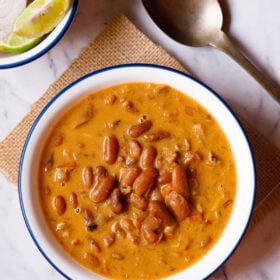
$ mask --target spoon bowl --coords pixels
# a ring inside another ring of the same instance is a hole
[[[279,85],[255,66],[253,64],[238,48],[222,30],[223,20],[223,15],[218,0],[142,0],[145,7],[151,17],[160,28],[169,36],[176,41],[189,46],[198,47],[209,45],[214,47],[226,53],[244,68],[248,73],[252,75],[259,84],[280,104],[280,89]]]
[[[216,0],[193,1],[194,0],[184,1],[165,0],[167,1],[155,0],[151,1],[147,0],[142,0],[149,13],[160,28],[173,39],[183,44],[196,47],[208,45],[217,34],[217,30],[220,30],[222,26],[223,20],[222,12],[218,3]],[[157,13],[153,12],[157,10]]]

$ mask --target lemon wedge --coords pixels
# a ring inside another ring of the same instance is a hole
[[[12,33],[11,33],[0,42],[0,51],[12,53],[21,53],[26,51],[32,48],[40,42],[44,37],[44,36],[33,38],[26,38],[16,35],[18,34]]]
[[[42,36],[51,32],[58,24],[63,18],[66,14],[72,4],[72,0],[33,0],[31,4],[26,7],[16,20],[13,27],[13,32],[21,37],[34,39]]]

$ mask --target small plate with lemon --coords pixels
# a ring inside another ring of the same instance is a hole
[[[31,1],[21,0],[4,0],[0,2],[0,69],[10,68],[22,65],[30,62],[43,55],[55,45],[62,37],[69,27],[74,17],[78,4],[79,0],[35,0]]]

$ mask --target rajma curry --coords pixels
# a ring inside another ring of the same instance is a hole
[[[114,279],[156,279],[166,277],[181,271],[196,262],[207,253],[219,238],[229,218],[234,203],[236,188],[236,174],[234,161],[227,139],[214,118],[201,106],[193,100],[169,86],[149,83],[129,83],[110,87],[89,95],[80,101],[61,117],[50,134],[43,153],[40,168],[39,179],[41,202],[48,225],[63,249],[82,265],[103,276]]]

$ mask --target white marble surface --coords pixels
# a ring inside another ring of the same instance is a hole
[[[49,85],[60,75],[80,52],[106,25],[111,17],[119,10],[123,10],[136,25],[155,41],[159,43],[180,60],[183,65],[197,77],[214,89],[227,101],[234,111],[241,115],[276,146],[280,149],[280,106],[243,70],[233,61],[221,52],[210,47],[198,48],[190,48],[176,43],[159,31],[149,18],[138,0],[105,0],[101,1],[85,0],[80,0],[78,12],[72,26],[65,36],[48,54],[29,64],[16,69],[0,70],[0,140],[4,139],[28,111],[32,103],[40,98]],[[280,83],[280,54],[279,50],[280,38],[279,34],[280,22],[279,12],[280,8],[280,0],[223,0],[222,4],[230,18],[226,25],[226,32],[237,40],[240,46],[256,64],[260,66],[266,73]],[[61,275],[53,269],[39,252],[31,239],[25,226],[21,215],[16,186],[11,185],[1,173],[0,176],[0,279],[64,279]],[[280,204],[272,211],[251,231],[246,235],[238,248],[222,269],[220,269],[211,279],[233,279],[275,280],[280,279]]]

